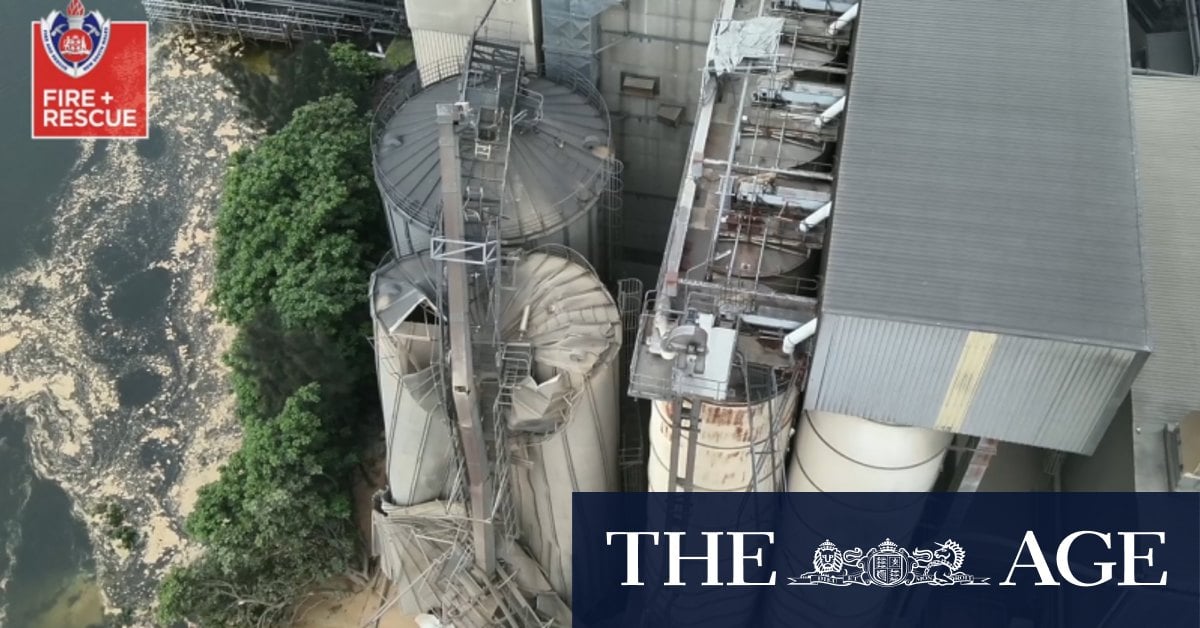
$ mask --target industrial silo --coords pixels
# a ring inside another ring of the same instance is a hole
[[[578,491],[603,492],[620,490],[617,453],[619,432],[618,361],[621,339],[620,317],[616,305],[593,270],[571,252],[548,247],[524,255],[514,266],[514,289],[500,320],[505,347],[504,361],[525,364],[502,390],[500,415],[506,419],[512,450],[512,487],[521,542],[540,565],[555,591],[569,603],[571,595],[572,535],[572,493]]]
[[[850,415],[808,410],[802,412],[788,465],[787,489],[792,492],[814,493],[801,502],[787,501],[779,535],[786,535],[790,543],[777,549],[775,560],[781,572],[801,574],[815,568],[812,551],[831,540],[845,544],[892,542],[905,548],[923,512],[926,493],[934,487],[953,434],[949,432],[886,424]],[[848,628],[873,628],[882,624],[890,608],[891,588],[871,587],[849,592],[840,589],[819,597],[786,594],[773,597],[765,613],[769,620],[844,626]],[[889,539],[847,538],[847,521],[869,528],[889,530]],[[867,493],[860,498],[847,493]]]
[[[717,492],[774,491],[781,487],[788,443],[798,394],[797,388],[789,383],[769,396],[757,397],[741,402],[717,403],[706,401],[700,403],[696,413],[688,401],[681,404],[683,423],[680,427],[671,402],[653,401],[650,425],[650,453],[648,471],[648,490],[656,492],[669,491],[673,432],[682,427],[676,454],[676,491]],[[693,439],[688,433],[694,420],[699,427],[694,439],[696,451],[690,463]],[[692,467],[691,478],[686,477],[687,467]]]
[[[477,159],[463,160],[464,192],[468,198],[482,188],[473,189],[469,181],[504,177],[504,199],[476,199],[486,208],[503,211],[499,236],[504,246],[531,249],[544,244],[563,244],[583,254],[593,264],[601,263],[608,216],[607,203],[619,164],[611,157],[609,113],[594,86],[566,75],[560,82],[536,74],[521,77],[512,119],[513,127],[506,158],[490,155],[496,144],[464,141],[461,149]],[[373,132],[375,176],[386,206],[395,252],[400,257],[429,248],[430,232],[440,224],[441,195],[436,105],[461,101],[460,63],[438,63],[438,72],[429,71],[423,89],[416,74],[409,75],[387,94],[376,114]],[[484,172],[487,163],[506,163],[505,172]]]
[[[671,384],[668,379],[634,376],[634,386],[670,384],[673,388],[659,392],[661,397],[652,401],[649,428],[648,490],[652,492],[679,491],[720,492],[777,491],[783,486],[786,453],[799,393],[796,366],[780,347],[780,339],[740,333],[735,323],[706,313],[657,310],[650,321],[645,360],[657,359],[682,370]],[[742,317],[757,324],[770,322],[766,317]]]
[[[370,287],[377,373],[385,424],[389,502],[396,506],[411,506],[443,497],[453,463],[453,445],[448,419],[436,380],[438,376],[434,358],[441,345],[440,317],[435,307],[436,295],[430,279],[428,257],[416,256],[400,261],[388,261],[373,274]]]

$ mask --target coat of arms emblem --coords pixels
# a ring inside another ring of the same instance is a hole
[[[953,540],[937,543],[932,548],[909,551],[889,539],[864,552],[859,547],[843,551],[827,539],[814,551],[813,570],[789,579],[791,585],[818,585],[845,586],[856,585],[889,587],[927,584],[936,586],[957,585],[987,585],[987,578],[978,578],[960,571],[967,552]]]
[[[41,39],[45,52],[57,68],[69,76],[77,78],[91,71],[100,61],[108,45],[111,29],[111,22],[103,17],[98,11],[87,12],[81,0],[71,0],[65,14],[55,11],[41,21]]]

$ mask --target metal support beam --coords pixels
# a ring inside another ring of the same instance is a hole
[[[495,532],[491,521],[493,492],[488,472],[487,455],[479,401],[475,383],[471,338],[469,298],[470,289],[467,265],[454,261],[446,261],[445,268],[452,400],[466,467],[469,490],[469,505],[473,528],[473,543],[475,562],[487,575],[493,573],[496,566]],[[437,105],[438,136],[443,208],[443,237],[448,241],[465,242],[461,167],[456,123],[460,120],[465,103]]]
[[[956,492],[973,492],[977,491],[991,461],[996,454],[999,441],[988,438],[979,438],[974,448],[965,453],[962,463],[963,473]]]

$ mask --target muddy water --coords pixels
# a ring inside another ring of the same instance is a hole
[[[102,610],[128,608],[144,615],[150,611],[155,581],[166,567],[189,556],[180,528],[200,486],[215,478],[217,467],[238,442],[219,358],[232,332],[214,320],[207,303],[212,277],[211,239],[223,162],[253,134],[235,119],[233,98],[212,66],[209,53],[154,34],[151,65],[151,139],[140,142],[31,142],[28,138],[28,64],[0,63],[0,137],[19,138],[0,152],[0,550],[0,625],[15,627],[86,626],[99,621]],[[28,59],[29,39],[12,30],[54,7],[4,2],[0,3],[0,44],[9,59]],[[139,533],[139,543],[130,551],[110,540],[100,519],[88,516],[101,503],[118,503]],[[139,19],[136,0],[94,0],[84,3],[114,19]]]

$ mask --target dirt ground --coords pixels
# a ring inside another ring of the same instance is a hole
[[[389,587],[386,579],[376,574],[367,587],[355,587],[349,581],[334,589],[346,589],[346,593],[326,593],[304,605],[295,628],[417,628],[412,619],[395,608],[391,608],[375,622],[374,618],[387,602],[385,595]],[[365,448],[364,461],[357,474],[354,490],[354,506],[356,523],[365,544],[370,542],[372,497],[386,482],[383,453],[379,446]]]
[[[382,583],[374,587],[370,587],[348,596],[327,595],[308,608],[294,625],[298,628],[416,628],[416,623],[393,607],[375,623],[371,621],[385,601],[380,594]]]

